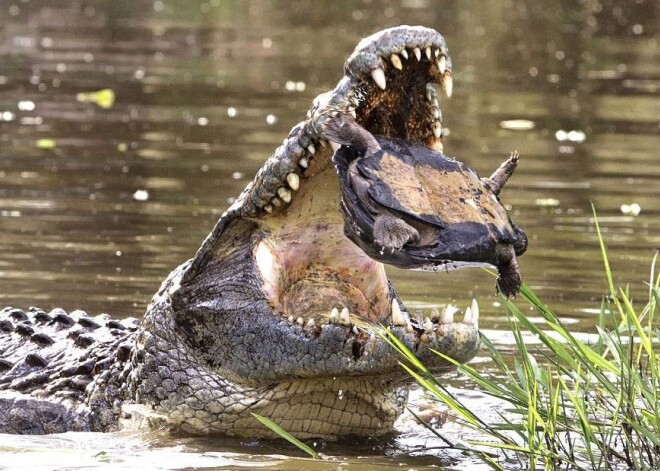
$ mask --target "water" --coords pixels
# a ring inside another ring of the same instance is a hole
[[[424,24],[445,34],[454,63],[454,97],[441,103],[449,133],[445,150],[487,175],[515,148],[522,154],[521,166],[502,194],[516,221],[530,236],[529,250],[520,260],[524,280],[577,331],[592,333],[598,306],[606,290],[591,206],[597,209],[617,281],[630,284],[634,296],[643,297],[652,256],[660,247],[660,28],[660,3],[653,1],[620,2],[480,1],[407,0],[402,2],[345,1],[341,2],[153,1],[111,2],[0,0],[0,305],[80,308],[92,313],[139,316],[168,271],[192,255],[215,222],[289,130],[303,118],[314,96],[335,86],[344,60],[362,36],[396,24]],[[305,469],[309,464],[273,445],[127,434],[108,439],[101,435],[3,439],[5,456],[31,450],[30,460],[55,459],[61,449],[89,448],[89,460],[67,466],[95,466],[121,458],[127,467],[139,466],[159,454],[177,457],[162,462],[162,467]],[[410,308],[424,308],[451,301],[464,308],[473,296],[481,300],[481,328],[504,345],[509,340],[491,275],[478,269],[442,274],[389,270],[396,287]],[[404,422],[402,435],[392,441],[363,447],[339,446],[323,451],[339,458],[327,469],[385,467],[465,466],[465,458],[397,456],[412,447],[434,443],[422,430]],[[107,109],[77,94],[112,89],[115,101]],[[487,411],[492,405],[482,398],[474,404]]]

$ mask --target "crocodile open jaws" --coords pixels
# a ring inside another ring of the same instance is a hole
[[[402,139],[438,150],[442,148],[442,124],[434,83],[450,95],[452,64],[444,38],[431,28],[402,26],[382,31],[361,41],[344,65],[344,76],[334,90],[318,96],[305,119],[293,129],[232,206],[222,216],[193,259],[174,270],[155,295],[141,323],[88,317],[81,313],[3,310],[0,320],[0,432],[43,433],[71,430],[118,430],[123,419],[141,409],[168,428],[194,434],[220,434],[243,437],[271,436],[250,413],[268,417],[296,436],[332,439],[348,435],[375,436],[390,433],[406,402],[408,378],[399,365],[399,356],[368,327],[377,323],[387,327],[438,374],[452,367],[431,350],[437,350],[463,363],[473,358],[479,349],[478,308],[473,302],[463,321],[454,322],[452,308],[427,317],[409,314],[388,280],[383,265],[369,257],[344,235],[344,222],[339,202],[341,192],[325,130],[328,118],[346,112],[371,133]]]

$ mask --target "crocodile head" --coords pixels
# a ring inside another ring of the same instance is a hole
[[[439,374],[453,367],[430,350],[437,350],[463,363],[473,358],[479,347],[476,302],[466,311],[465,320],[454,322],[452,309],[421,315],[409,314],[388,280],[383,264],[369,257],[344,235],[344,221],[340,207],[341,188],[332,162],[333,151],[325,136],[326,124],[334,112],[349,113],[370,133],[403,139],[438,150],[442,148],[442,124],[435,86],[452,95],[452,64],[444,37],[429,28],[403,26],[382,31],[361,41],[344,65],[344,75],[335,89],[316,98],[305,120],[292,128],[287,138],[267,161],[233,205],[224,213],[193,259],[180,267],[166,280],[147,311],[132,380],[136,400],[150,404],[170,417],[170,423],[192,433],[217,433],[255,437],[266,433],[248,413],[255,412],[271,418],[297,436],[331,438],[346,435],[379,435],[390,431],[405,402],[407,375],[401,371],[397,355],[368,326],[381,324],[389,329]],[[165,359],[174,355],[176,366],[158,367]]]

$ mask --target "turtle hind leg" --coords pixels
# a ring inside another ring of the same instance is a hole
[[[418,241],[420,237],[419,232],[414,228],[401,219],[390,215],[381,215],[376,216],[374,221],[373,230],[374,239],[375,243],[386,249],[393,250],[398,250],[408,243],[413,243]]]
[[[326,121],[324,131],[326,139],[341,145],[345,145],[354,148],[360,155],[370,155],[380,150],[380,145],[373,135],[357,123],[349,113],[338,113]]]

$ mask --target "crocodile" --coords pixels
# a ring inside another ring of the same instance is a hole
[[[336,439],[347,436],[379,436],[391,432],[406,403],[410,379],[400,368],[398,354],[369,326],[381,324],[411,349],[438,375],[455,367],[433,351],[439,351],[464,364],[479,352],[478,305],[473,300],[461,321],[454,319],[457,309],[434,310],[426,316],[408,311],[389,280],[382,262],[370,258],[344,234],[344,217],[339,207],[341,187],[331,160],[336,143],[327,141],[327,123],[338,113],[349,114],[370,133],[400,139],[442,151],[443,126],[436,88],[452,95],[452,64],[445,39],[435,30],[414,25],[386,29],[362,40],[345,62],[343,76],[334,89],[316,97],[304,121],[296,124],[233,204],[224,212],[193,258],[176,268],[161,285],[141,319],[116,320],[105,314],[93,317],[81,311],[6,308],[0,311],[0,433],[44,434],[71,431],[117,431],[135,422],[187,434],[260,438],[273,436],[251,414],[266,416],[300,438]]]

